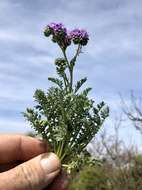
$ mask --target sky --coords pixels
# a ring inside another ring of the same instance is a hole
[[[137,96],[141,96],[142,92],[142,52],[141,54],[142,46],[142,0],[83,0],[33,0],[0,0],[0,133],[23,133],[29,131],[30,127],[21,114],[26,108],[33,105],[33,96],[35,89],[40,88],[45,90],[51,85],[47,79],[50,76],[55,76],[55,70],[53,64],[55,58],[60,55],[60,49],[48,39],[44,37],[43,30],[46,25],[51,22],[60,22],[70,29],[79,28],[87,30],[89,34],[90,38],[88,45],[83,49],[83,53],[79,58],[75,71],[76,79],[86,76],[88,77],[87,85],[93,88],[91,95],[97,102],[104,100],[110,107],[111,112],[110,117],[111,121],[115,112],[121,112],[120,99],[119,94],[121,93],[125,101],[129,101],[130,91],[133,90]],[[133,134],[138,135],[131,126],[130,130],[124,129],[122,136],[125,138],[128,134],[132,137]],[[138,141],[141,142],[139,136]]]

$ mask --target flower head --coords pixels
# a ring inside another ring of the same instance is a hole
[[[44,31],[44,35],[47,37],[51,35],[53,35],[54,38],[62,38],[67,35],[67,30],[63,25],[62,23],[57,24],[59,23],[51,23],[47,25]]]
[[[67,30],[62,23],[51,23],[46,26],[51,30],[51,32],[52,34],[57,35],[61,34],[61,33],[65,35],[66,35],[67,31]]]
[[[84,46],[85,45],[86,45],[89,39],[89,35],[88,34],[85,30],[75,29],[74,30],[70,32],[70,35],[74,43],[75,44],[79,44]]]
[[[52,41],[59,44],[62,48],[66,49],[68,45],[69,46],[71,43],[71,38],[67,31],[67,30],[62,23],[51,23],[49,24],[48,24],[44,31],[44,34],[46,37],[50,37],[48,36],[52,35]]]

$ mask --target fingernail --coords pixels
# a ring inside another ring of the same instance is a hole
[[[42,159],[41,160],[41,165],[45,173],[45,174],[49,174],[58,170],[59,170],[61,165],[59,160],[57,156],[53,153],[46,153]]]

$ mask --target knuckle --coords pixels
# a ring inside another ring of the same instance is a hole
[[[19,166],[19,170],[21,177],[21,185],[25,186],[25,189],[30,190],[35,190],[37,185],[38,185],[39,181],[39,177],[37,169],[34,165],[25,165],[23,164]]]

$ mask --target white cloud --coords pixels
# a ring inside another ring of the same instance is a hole
[[[8,134],[13,133],[26,133],[27,131],[31,131],[31,129],[27,127],[28,126],[24,123],[26,122],[18,121],[14,121],[8,120],[8,121],[0,119],[0,133],[10,133]]]

